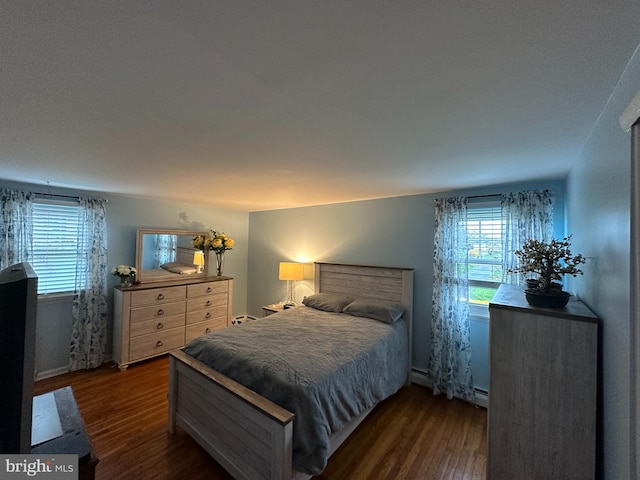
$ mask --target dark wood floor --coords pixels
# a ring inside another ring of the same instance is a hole
[[[89,372],[80,371],[36,382],[36,395],[68,385],[72,387],[100,462],[96,469],[97,480],[138,479],[198,479],[219,480],[232,478],[183,431],[171,435],[166,432],[167,410],[168,360],[164,357],[131,366],[124,373],[109,365]],[[435,397],[425,388],[414,385],[403,389],[396,395],[379,405],[331,458],[325,471],[318,479],[435,479],[465,480],[485,478],[486,458],[486,410],[456,400],[448,401],[441,396]]]

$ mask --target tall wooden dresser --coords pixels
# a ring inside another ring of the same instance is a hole
[[[489,392],[487,480],[595,479],[598,318],[583,304],[573,296],[566,308],[552,309],[531,307],[526,301],[522,287],[502,284],[490,304],[490,385]]]
[[[125,370],[129,364],[163,354],[171,350],[182,347],[194,338],[214,330],[227,327],[232,316],[232,303],[233,279],[229,277],[200,277],[185,283],[149,283],[136,285],[129,287],[114,287],[114,326],[113,343],[114,359],[121,371]]]

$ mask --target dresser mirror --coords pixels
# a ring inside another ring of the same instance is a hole
[[[207,276],[208,260],[207,252],[202,253],[199,249],[194,248],[192,242],[193,237],[199,235],[207,235],[209,232],[166,229],[138,229],[136,245],[136,267],[137,271],[136,282],[141,283],[157,282],[188,281],[188,279]]]

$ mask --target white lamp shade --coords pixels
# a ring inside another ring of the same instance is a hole
[[[201,251],[195,251],[194,254],[193,260],[193,264],[197,266],[203,266],[204,264],[204,253]]]
[[[280,262],[279,267],[279,280],[302,280],[304,271],[304,264],[300,263],[286,262]]]

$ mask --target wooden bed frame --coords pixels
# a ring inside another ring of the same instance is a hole
[[[292,442],[294,414],[194,359],[180,350],[170,352],[169,418],[168,429],[172,434],[178,425],[187,432],[236,479],[268,479],[273,480],[306,479],[310,477],[292,469]],[[413,269],[322,263],[315,263],[315,291],[383,299],[402,303],[405,307],[408,326],[409,365],[411,359],[413,300]],[[331,436],[331,454],[335,451],[355,429],[371,409],[353,420],[341,430]],[[406,385],[410,384],[410,366],[408,367]]]

